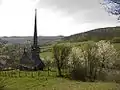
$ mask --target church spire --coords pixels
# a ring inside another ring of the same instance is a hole
[[[34,66],[34,70],[43,70],[43,69],[45,66],[44,62],[40,59],[40,54],[39,56],[40,52],[40,49],[38,45],[36,44],[38,43],[37,40],[37,11],[35,8],[35,18],[34,31],[33,44],[31,48],[31,53],[28,53],[25,49],[24,47],[24,52],[22,57],[20,61],[21,64],[20,67],[21,70],[26,70],[24,69],[28,70],[31,69],[32,71]]]
[[[33,42],[35,42],[33,44],[36,48],[37,44],[37,9],[35,9],[35,18],[34,31],[34,38]]]

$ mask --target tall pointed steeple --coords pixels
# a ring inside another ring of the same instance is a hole
[[[37,35],[37,9],[35,9],[35,19],[34,30],[33,43],[32,47],[31,48],[31,54],[28,55],[28,54],[24,48],[24,52],[23,55],[20,61],[21,65],[20,66],[21,71],[23,68],[23,70],[30,67],[27,67],[30,66],[32,70],[33,67],[35,71],[36,70],[43,70],[43,69],[45,66],[44,62],[40,59],[40,54],[39,56],[40,52],[40,47],[39,49],[37,38],[38,40]],[[27,66],[27,64],[29,64],[30,62],[30,65]]]
[[[32,59],[34,62],[35,68],[40,69],[38,70],[43,70],[43,69],[45,66],[43,62],[40,58],[39,53],[40,55],[40,49],[37,43],[38,43],[37,38],[38,40],[37,35],[37,9],[35,9],[35,18],[34,31],[33,43],[32,50]]]
[[[37,9],[35,9],[35,18],[34,31],[34,36],[33,43],[34,47],[37,47]]]

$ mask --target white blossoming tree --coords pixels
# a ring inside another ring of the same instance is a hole
[[[96,56],[96,49],[97,49],[95,45],[96,44],[85,44],[83,45],[81,46],[83,47],[76,47],[72,48],[72,51],[69,57],[69,63],[72,67],[72,68],[74,72],[75,70],[75,75],[79,75],[80,76],[81,74],[81,77],[80,78],[78,77],[79,79],[82,78],[84,78],[84,80],[87,78],[91,79],[91,80],[97,76],[95,76],[96,74],[96,69],[98,61],[97,57]],[[76,72],[77,72],[79,73],[76,74]]]
[[[111,45],[109,41],[105,42],[106,41],[101,41],[97,43],[96,44],[98,48],[97,51],[97,57],[99,57],[99,59],[100,65],[99,63],[100,67],[105,68],[112,68],[113,65],[117,59],[118,55],[117,51],[116,50],[113,45]]]
[[[81,46],[83,47],[74,47],[73,46],[72,51],[69,57],[69,63],[67,64],[71,65],[72,69],[74,70],[79,68],[83,68],[84,69],[83,74],[84,72],[84,78],[88,78],[90,81],[94,81],[97,77],[97,75],[98,71],[103,70],[103,68],[105,69],[106,68],[108,69],[112,67],[115,62],[117,58],[117,53],[114,47],[112,47],[114,46],[109,43],[111,42],[100,41],[99,42],[92,44],[85,44]],[[80,72],[79,70],[76,71]]]

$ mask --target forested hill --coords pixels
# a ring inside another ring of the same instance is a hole
[[[70,36],[65,37],[63,36],[39,36],[38,39],[40,45],[52,43],[55,41],[60,41],[61,39],[65,41],[69,41],[74,42],[83,41],[94,40],[92,41],[107,40],[111,40],[116,42],[120,42],[120,27],[108,27],[104,28],[101,28],[92,30],[82,33],[75,34]],[[19,36],[14,36],[12,37],[0,37],[0,40],[6,41],[6,42],[14,44],[18,43],[23,44],[27,41],[29,40],[30,41],[34,40],[33,39],[33,37],[31,36],[22,37],[24,36],[17,37]]]
[[[27,42],[28,41],[32,42],[33,41],[33,37],[31,36],[24,36],[26,37],[20,36],[13,36],[11,37],[0,37],[1,41],[5,41],[9,44],[23,44]],[[38,39],[38,41],[40,45],[52,43],[56,41],[62,40],[60,39],[64,37],[62,36],[39,36]]]
[[[109,40],[118,39],[119,38],[120,40],[120,27],[108,27],[104,28],[101,28],[88,31],[83,33],[79,33],[74,35],[69,36],[64,38],[63,40],[68,41],[74,41],[72,42],[81,41],[86,41],[91,40],[95,41],[104,40]]]

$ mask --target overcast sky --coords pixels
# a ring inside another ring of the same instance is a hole
[[[34,20],[35,8],[39,9],[38,10],[37,18],[38,26],[38,35],[49,36],[63,35],[67,36],[69,35],[78,33],[90,30],[96,28],[107,27],[114,26],[118,26],[120,25],[118,22],[116,17],[108,14],[105,10],[100,3],[102,1],[100,0],[0,0],[0,36],[29,36],[33,35],[34,27]]]

